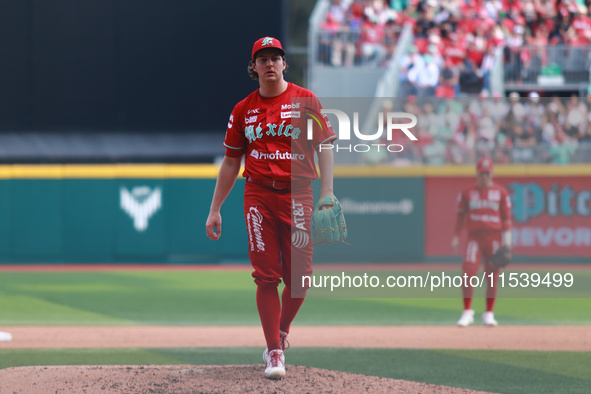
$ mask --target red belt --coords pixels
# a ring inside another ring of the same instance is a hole
[[[245,181],[257,184],[276,190],[290,190],[292,187],[297,188],[306,187],[310,185],[311,181],[307,179],[302,180],[286,181],[274,180],[265,178],[257,179],[251,177],[247,177]]]

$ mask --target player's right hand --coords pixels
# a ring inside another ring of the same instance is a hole
[[[206,222],[206,232],[208,237],[213,240],[216,240],[220,238],[222,233],[221,222],[222,222],[220,212],[210,212]]]
[[[454,252],[457,252],[458,250],[459,242],[459,238],[458,236],[454,236],[452,239],[451,245]]]

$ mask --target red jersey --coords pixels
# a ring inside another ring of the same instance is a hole
[[[294,177],[314,179],[318,176],[314,160],[314,151],[319,145],[333,141],[337,138],[333,129],[325,116],[320,115],[321,106],[317,98],[310,90],[302,88],[289,82],[286,91],[275,97],[262,97],[257,89],[235,106],[229,120],[225,138],[226,156],[239,157],[246,153],[244,176],[258,179],[265,178],[282,181],[290,181]],[[314,119],[312,139],[308,140],[306,117]]]
[[[484,230],[487,231],[506,231],[512,229],[511,210],[511,203],[509,194],[505,188],[494,183],[491,187],[484,189],[480,189],[475,185],[465,189],[459,195],[457,201],[457,216],[455,230],[455,234],[459,235],[466,221],[469,232]]]

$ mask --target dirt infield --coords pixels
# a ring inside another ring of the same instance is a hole
[[[507,326],[491,327],[475,326],[464,328],[449,326],[358,326],[351,327],[340,326],[295,326],[289,340],[293,347],[320,347],[399,348],[525,350],[591,351],[591,339],[588,326]],[[7,342],[0,342],[0,349],[15,348],[131,348],[202,347],[242,347],[251,346],[264,348],[262,329],[258,326],[233,327],[199,326],[118,326],[114,327],[100,326],[79,326],[73,327],[51,326],[19,326],[0,329],[11,333],[14,340]],[[490,330],[494,330],[494,335],[490,335]]]
[[[332,392],[347,393],[370,392],[441,393],[477,393],[470,390],[333,371],[287,364],[287,379],[280,381],[270,381],[263,378],[263,365],[213,366],[66,366],[8,368],[0,371],[0,392],[15,393],[48,392],[73,393],[159,393],[246,392],[266,393],[287,392]],[[365,327],[306,327],[293,327],[290,343],[295,347],[426,348],[591,351],[591,338],[588,334],[588,327],[574,326],[511,326],[490,328],[477,326],[466,328],[433,326]],[[36,327],[3,328],[13,334],[13,341],[0,342],[0,349],[55,348],[129,348],[194,347],[264,346],[260,327],[178,327],[174,326],[106,327]]]
[[[381,393],[385,392],[408,393],[480,393],[472,390],[385,378],[353,374],[301,366],[288,366],[286,379],[279,381],[271,381],[263,378],[261,365],[206,366],[180,365],[182,366],[83,366],[71,367],[65,366],[14,368],[0,370],[0,381],[4,392],[9,393],[142,393],[209,393],[213,392],[234,393],[311,393],[357,393],[366,392]]]

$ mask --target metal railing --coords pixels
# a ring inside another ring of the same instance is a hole
[[[351,29],[347,27],[341,27],[337,29],[327,29],[319,28],[316,35],[317,49],[315,53],[316,63],[334,67],[349,66],[367,66],[382,67],[386,66],[388,60],[393,56],[402,27],[398,25],[390,25],[384,27],[385,37],[377,43],[364,37],[366,33],[363,28],[355,29]]]
[[[330,4],[329,0],[318,0],[313,10],[309,20],[308,41],[309,52],[308,53],[308,79],[309,81],[313,79],[314,66],[317,62],[317,56],[319,44],[317,38],[319,33],[320,25],[328,9]]]
[[[589,82],[589,68],[591,64],[591,47],[560,45],[547,46],[537,45],[528,45],[517,49],[505,48],[503,53],[504,63],[504,82],[509,83],[517,83],[547,85],[555,85],[574,84],[584,82]]]

